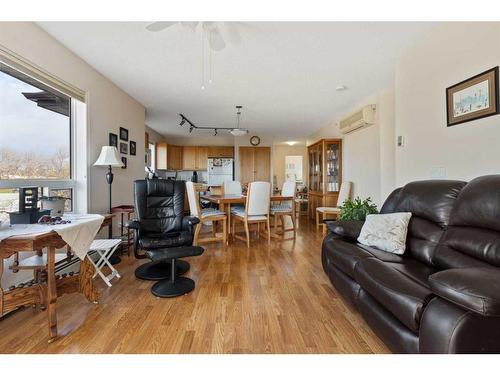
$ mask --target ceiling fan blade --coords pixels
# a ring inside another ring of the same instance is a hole
[[[211,49],[215,51],[220,51],[224,49],[226,45],[226,44],[221,34],[217,28],[214,28],[210,30],[208,37],[209,44]]]
[[[179,22],[175,21],[162,21],[160,22],[156,22],[152,23],[147,26],[146,27],[147,30],[153,32],[158,32],[163,30]]]

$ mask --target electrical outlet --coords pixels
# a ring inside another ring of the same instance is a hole
[[[404,147],[405,143],[405,137],[401,135],[397,136],[397,146],[400,147]]]

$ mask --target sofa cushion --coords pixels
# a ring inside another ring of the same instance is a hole
[[[500,316],[500,270],[491,268],[461,268],[447,270],[436,273],[430,277],[430,285],[435,294],[467,309],[482,315],[489,316]]]
[[[402,257],[398,255],[389,253],[366,246],[347,241],[337,238],[333,235],[328,235],[323,242],[323,247],[325,254],[335,266],[350,276],[354,278],[354,268],[359,260],[371,257],[375,257],[384,261],[395,262],[399,262],[404,261]]]
[[[404,212],[411,212],[412,216],[408,228],[408,234],[406,242],[407,254],[420,261],[425,263],[429,266],[433,266],[432,258],[436,247],[446,227],[449,223],[451,213],[454,203],[460,192],[466,183],[461,181],[441,180],[428,180],[412,182],[399,189],[395,190],[387,199],[381,209],[381,213]]]
[[[439,271],[434,268],[430,267],[414,259],[408,258],[404,258],[402,262],[396,263],[385,263],[388,265],[399,272],[400,272],[409,278],[423,286],[430,289],[429,277],[435,273]]]
[[[427,304],[433,297],[431,290],[414,281],[407,276],[383,262],[374,258],[368,258],[359,261],[355,267],[355,279],[361,286],[365,290],[376,300],[412,331],[418,332],[421,317],[424,309]]]
[[[352,241],[356,241],[360,233],[363,226],[364,222],[360,220],[336,220],[332,221],[326,221],[326,224],[329,230],[336,235],[344,239]]]

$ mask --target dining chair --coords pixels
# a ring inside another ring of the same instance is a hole
[[[271,234],[270,231],[270,217],[269,219],[271,183],[268,182],[251,182],[248,186],[246,202],[245,207],[240,207],[236,206],[231,208],[232,234],[233,238],[237,238],[246,242],[248,249],[250,246],[250,240],[249,225],[253,224],[257,224],[257,232],[260,236],[260,223],[265,223],[267,227],[267,235],[268,243],[270,243]],[[236,221],[242,222],[245,228],[246,238],[244,238],[236,234],[235,229]]]
[[[206,223],[212,223],[212,237],[200,238],[200,234],[202,225],[197,225],[195,229],[194,238],[194,245],[202,243],[221,241],[225,245],[227,242],[227,217],[225,213],[219,210],[212,208],[207,208],[201,209],[198,193],[193,182],[188,181],[186,184],[189,206],[191,215],[197,217],[200,221],[201,224]],[[222,221],[222,236],[217,236],[217,223]]]
[[[242,187],[240,182],[238,181],[224,181],[223,186],[223,195],[242,195]]]
[[[341,208],[340,208],[346,200],[350,197],[352,185],[352,182],[348,181],[343,181],[340,188],[339,195],[337,201],[337,207],[316,207],[316,227],[318,230],[321,224],[323,227],[323,232],[327,231],[326,230],[326,225],[322,221],[326,219],[328,215],[331,215],[337,217],[340,212]],[[320,214],[321,216],[321,223],[320,220]]]
[[[296,235],[296,220],[295,203],[294,199],[296,191],[296,181],[287,181],[283,183],[281,194],[282,197],[292,197],[292,200],[285,200],[278,203],[280,204],[272,205],[269,213],[274,217],[274,233],[278,235],[279,234],[283,234],[288,231],[293,231],[293,239]],[[292,223],[292,228],[286,229],[285,228],[284,216],[290,216]],[[278,221],[279,219],[282,227],[282,231],[278,234]]]

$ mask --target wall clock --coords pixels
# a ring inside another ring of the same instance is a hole
[[[261,141],[259,137],[257,136],[252,136],[250,139],[250,141],[251,145],[256,146],[258,146],[259,145]]]

